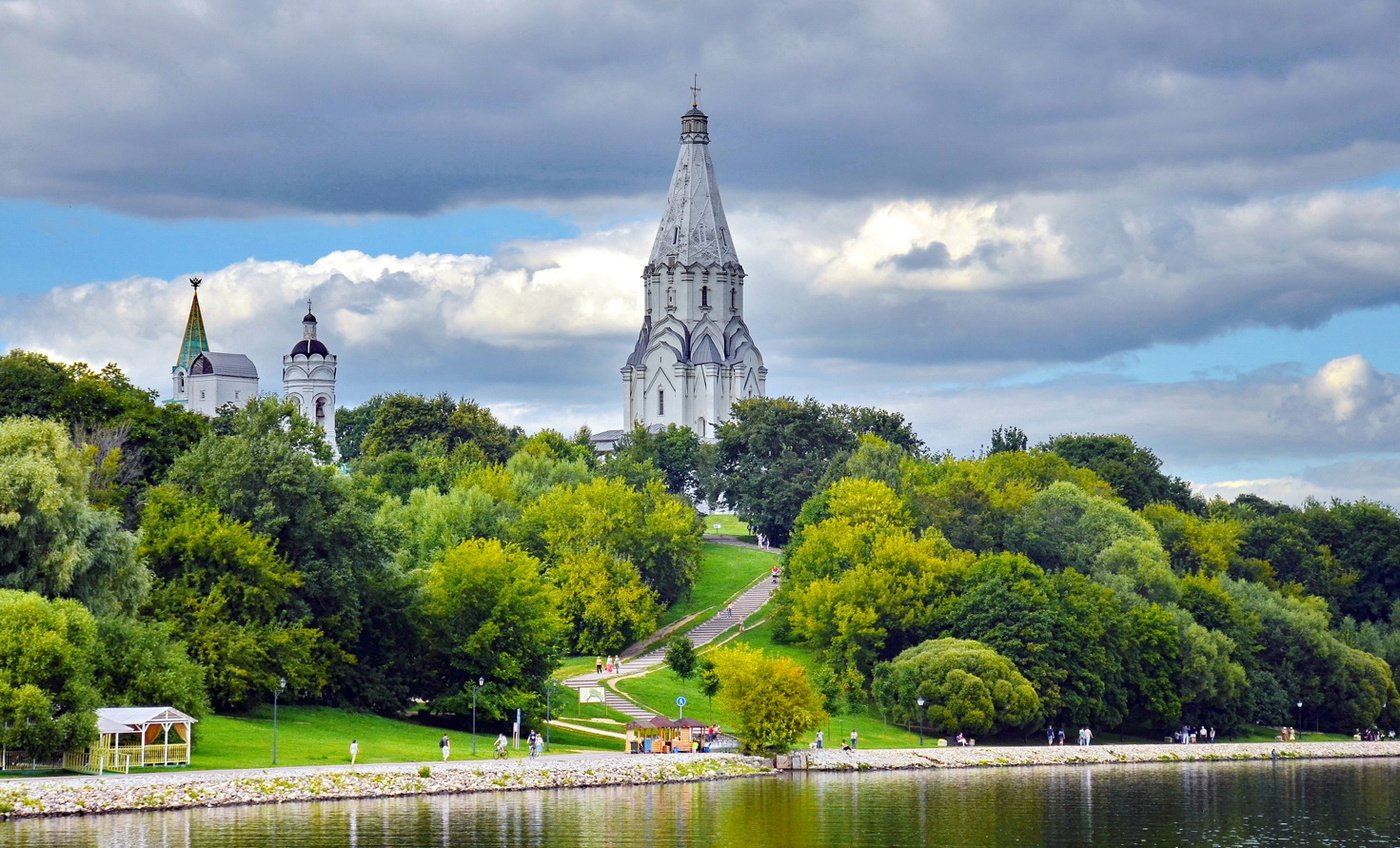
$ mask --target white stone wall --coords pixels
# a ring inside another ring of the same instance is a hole
[[[212,417],[217,414],[218,409],[230,402],[240,407],[245,405],[258,395],[258,380],[254,377],[235,377],[212,374],[196,375],[187,376],[189,394],[187,409]]]

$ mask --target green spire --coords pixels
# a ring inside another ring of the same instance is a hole
[[[190,278],[189,282],[195,290],[181,345],[179,356],[175,368],[188,368],[193,360],[201,353],[209,350],[206,334],[198,301],[197,290],[202,281],[200,278]]]

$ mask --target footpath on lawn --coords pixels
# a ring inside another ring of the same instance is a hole
[[[605,706],[633,720],[645,721],[656,716],[655,712],[640,706],[617,691],[612,685],[618,680],[641,676],[661,666],[665,660],[665,639],[674,632],[683,632],[696,648],[709,644],[731,629],[737,628],[749,617],[766,605],[778,586],[768,575],[763,575],[726,603],[722,603],[714,614],[689,630],[684,629],[694,623],[694,619],[684,619],[659,631],[643,642],[651,648],[630,658],[624,654],[620,672],[590,672],[565,679],[563,684],[575,690],[603,688]],[[705,542],[756,550],[770,550],[731,537],[706,535]],[[590,731],[621,739],[622,733],[589,728],[575,723],[561,724],[575,730]]]

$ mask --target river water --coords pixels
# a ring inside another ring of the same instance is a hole
[[[783,776],[689,784],[326,802],[0,822],[0,846],[130,846],[144,848],[442,846],[595,846],[599,848],[705,846],[747,848],[889,848],[893,846],[1400,846],[1400,760],[1047,767]]]

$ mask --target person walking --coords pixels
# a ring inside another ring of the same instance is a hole
[[[352,739],[349,748],[350,761],[352,766],[355,765],[359,751],[357,740]]]
[[[444,733],[439,742],[443,762],[444,761],[448,761],[450,754],[450,747],[451,745],[449,736]]]
[[[819,750],[823,749],[824,745],[824,735],[822,730],[818,730],[815,737],[816,747]]]
[[[595,658],[595,674],[601,674],[603,670],[603,659],[600,655]]]
[[[853,728],[850,734],[850,746],[853,750],[857,748],[858,735],[857,730]]]

